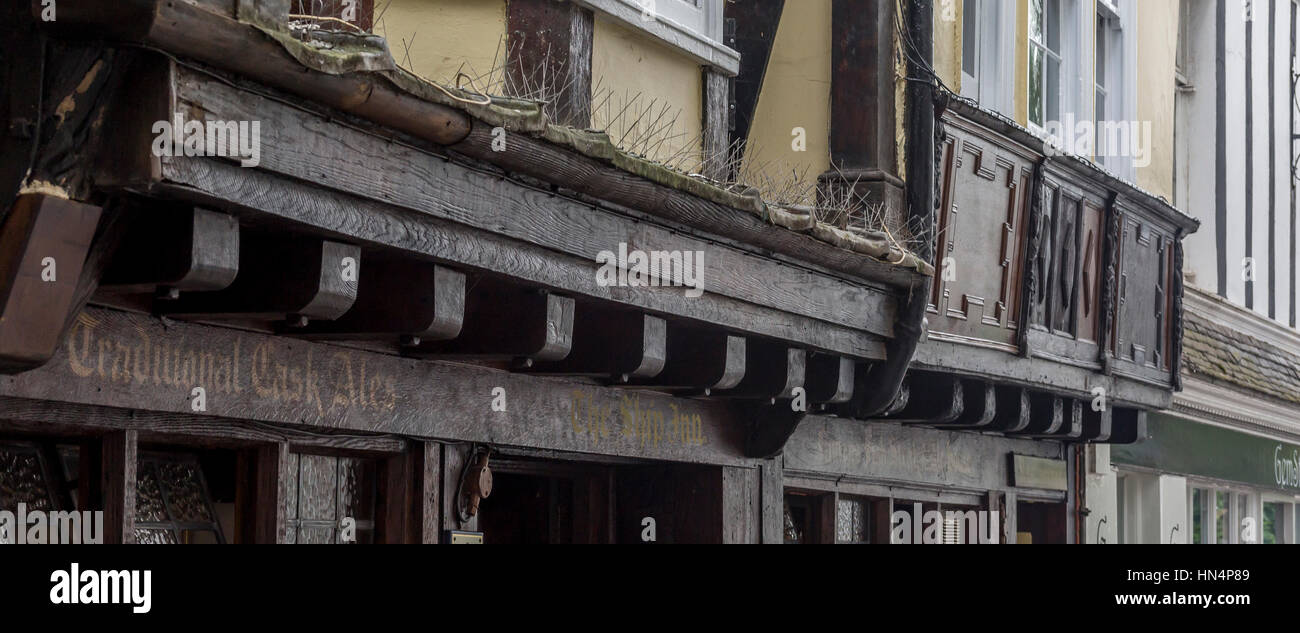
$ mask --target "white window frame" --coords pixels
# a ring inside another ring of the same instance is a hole
[[[724,0],[574,0],[575,3],[614,20],[627,27],[635,28],[648,34],[702,64],[714,68],[725,75],[734,76],[739,72],[740,54],[724,44]]]
[[[1099,137],[1102,133],[1102,121],[1136,121],[1134,64],[1130,63],[1136,57],[1135,29],[1129,27],[1135,23],[1133,0],[1096,0],[1097,11],[1090,19],[1093,46],[1092,69],[1087,102],[1091,104],[1091,117]],[[1094,161],[1118,177],[1134,180],[1136,175],[1133,159],[1127,152],[1117,156],[1105,154],[1097,138],[1094,142]],[[1094,48],[1098,42],[1105,47],[1106,68],[1096,69],[1097,52]],[[1106,105],[1104,112],[1098,112],[1096,97],[1099,86],[1105,83]],[[1099,37],[1096,30],[1099,19],[1107,31]]]
[[[1072,60],[1077,63],[1078,55],[1070,53],[1077,51],[1077,46],[1071,47],[1069,40],[1073,33],[1077,44],[1077,27],[1076,16],[1069,10],[1074,3],[1069,0],[1041,0],[1043,8],[1043,35],[1041,39],[1030,30],[1027,34],[1028,46],[1026,69],[1026,118],[1030,129],[1045,134],[1047,123],[1061,120],[1063,114],[1074,111],[1067,102],[1069,79],[1072,75],[1067,64]],[[1040,107],[1043,121],[1033,121],[1035,106],[1030,100],[1035,82],[1032,61],[1035,51],[1041,52],[1044,58]],[[1058,35],[1057,50],[1052,49],[1046,40],[1050,21],[1055,21]],[[1049,60],[1056,60],[1058,71],[1056,86],[1048,85],[1050,75],[1047,71]],[[1055,113],[1048,110],[1050,92],[1056,92],[1057,109]],[[1029,0],[1029,15],[1026,20],[1027,28],[1032,29],[1031,19],[1035,0]]]
[[[975,100],[981,107],[1012,117],[1014,108],[1014,72],[1015,38],[1011,36],[1016,31],[1017,3],[1000,0],[963,0],[963,21],[973,15],[976,36],[974,75],[965,72],[966,65],[963,60],[961,92],[962,96]]]

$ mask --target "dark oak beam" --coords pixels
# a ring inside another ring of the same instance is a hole
[[[1062,398],[1063,407],[1061,424],[1056,429],[1034,434],[1034,437],[1045,439],[1072,440],[1080,438],[1083,432],[1084,409],[1088,404],[1078,399]]]
[[[463,327],[465,316],[466,279],[464,274],[450,268],[419,260],[367,255],[365,265],[360,272],[356,300],[346,313],[332,321],[314,321],[301,328],[282,326],[280,332],[313,340],[389,340],[407,345],[417,345],[422,342],[452,339],[459,335]]]
[[[101,469],[101,481],[100,485],[102,508],[104,512],[104,543],[109,544],[132,544],[136,542],[135,532],[137,456],[137,433],[134,429],[108,432],[103,438],[99,458]]]
[[[548,113],[557,124],[583,129],[589,127],[591,122],[592,76],[592,43],[594,31],[594,16],[591,11],[572,2],[551,0],[511,0],[507,6],[507,60],[506,75],[507,87],[512,95],[548,101]]]
[[[963,410],[957,418],[946,424],[934,424],[938,428],[971,429],[982,429],[991,425],[997,415],[997,388],[991,383],[975,380],[962,380],[963,387],[964,405]]]
[[[807,413],[792,410],[786,401],[773,404],[757,402],[749,402],[740,407],[747,426],[744,449],[745,456],[750,458],[765,459],[777,456],[782,452],[788,440],[805,418]]]
[[[809,404],[842,404],[850,401],[853,395],[856,364],[852,359],[828,354],[813,353],[808,356],[805,389]]]
[[[239,263],[240,274],[229,287],[221,291],[184,293],[177,300],[156,303],[158,313],[182,319],[283,321],[304,324],[313,319],[331,320],[340,317],[350,309],[357,295],[357,280],[361,270],[361,252],[357,246],[307,237],[246,231],[241,236]]]
[[[902,380],[894,399],[882,410],[873,414],[864,412],[864,403],[877,396],[878,386],[872,378],[872,365],[865,364],[857,368],[854,375],[854,386],[852,392],[852,398],[847,402],[833,407],[837,416],[853,419],[883,419],[897,414],[907,407],[910,400],[910,388],[911,376],[905,376]]]
[[[1111,434],[1107,442],[1115,444],[1130,444],[1142,441],[1148,437],[1147,426],[1147,411],[1127,408],[1114,408],[1112,416],[1112,423]]]
[[[91,250],[101,214],[101,208],[38,194],[19,196],[0,226],[0,373],[16,373],[37,367],[48,361],[60,344],[65,327],[82,307],[86,297],[81,296],[82,272]]]
[[[864,269],[886,268],[890,279],[919,280],[917,274],[772,224],[753,212],[745,212],[630,176],[626,172],[608,173],[609,165],[525,134],[510,135],[505,152],[487,151],[481,158],[494,166],[491,172],[343,125],[332,124],[316,115],[226,85],[180,67],[176,71],[176,99],[219,120],[262,120],[262,152],[258,172],[281,174],[315,188],[355,195],[320,207],[296,201],[296,213],[331,222],[344,218],[328,213],[340,201],[356,215],[364,206],[362,200],[400,207],[416,218],[445,220],[500,235],[594,264],[602,251],[616,252],[620,243],[634,244],[637,249],[704,252],[702,285],[705,295],[719,295],[887,337],[892,336],[896,291],[881,285],[881,278],[864,275]],[[555,181],[556,187],[540,189],[515,179],[501,177],[496,170]],[[200,158],[170,157],[163,162],[164,179],[174,179],[173,170]],[[351,231],[387,230],[391,240],[396,227],[376,223],[367,212],[363,226],[348,226]],[[849,271],[827,272],[823,256],[853,261]],[[764,250],[768,232],[791,244],[785,249]],[[493,139],[490,126],[475,126],[475,131],[490,149]],[[703,240],[689,227],[724,240]],[[235,178],[247,182],[249,169],[237,169]],[[226,190],[227,195],[241,196],[251,192]],[[754,235],[741,230],[754,222]]]
[[[175,298],[180,291],[220,291],[231,285],[239,272],[240,236],[238,221],[232,216],[196,207],[175,209],[151,209],[141,210],[132,215],[116,255],[110,262],[100,282],[100,291],[112,293],[136,293],[162,291],[159,298]]]
[[[747,348],[747,339],[713,330],[704,330],[669,324],[667,339],[667,356],[664,370],[653,378],[632,380],[628,384],[632,386],[644,386],[662,389],[694,392],[708,396],[715,391],[730,389],[740,384],[745,375]]]
[[[1030,420],[1028,425],[1023,428],[1008,432],[1012,434],[1035,436],[1049,436],[1055,434],[1063,425],[1065,421],[1065,410],[1063,398],[1059,395],[1047,393],[1030,393]]]
[[[751,339],[746,342],[744,376],[734,388],[714,391],[712,395],[725,398],[748,398],[766,400],[773,404],[778,400],[793,398],[795,389],[804,386],[806,373],[806,352],[777,342]]]
[[[555,361],[565,359],[572,349],[575,309],[574,300],[547,291],[508,284],[481,276],[473,281],[468,292],[465,323],[459,336],[452,340],[428,342],[405,348],[408,355],[420,358],[468,358],[506,360],[516,360],[521,367],[527,367],[538,361]]]
[[[411,486],[414,482],[411,471],[410,452],[384,458],[379,462],[377,489],[379,493],[375,513],[375,526],[376,544],[397,544],[410,542],[412,535],[408,532],[412,527],[411,515],[415,512],[421,512],[423,508],[416,508],[412,502]]]
[[[1009,433],[1019,432],[1029,427],[1032,417],[1032,412],[1030,392],[1023,388],[1007,386],[997,388],[996,400],[997,404],[997,413],[989,426],[989,430],[997,430]]]
[[[859,195],[885,204],[887,214],[900,214],[905,208],[903,183],[897,174],[894,38],[897,30],[895,3],[875,0],[832,0],[831,41],[832,72],[831,83],[831,129],[830,140],[831,162],[836,168],[822,175],[827,187],[854,187]]]
[[[288,538],[287,516],[284,502],[289,479],[297,477],[296,473],[291,472],[289,444],[285,442],[275,442],[240,451],[237,458],[235,543],[284,544]]]
[[[441,478],[442,447],[440,443],[429,441],[412,441],[409,462],[410,476],[410,509],[407,543],[433,544],[438,542],[440,534]]]
[[[914,373],[909,376],[910,392],[909,402],[900,410],[889,416],[889,420],[909,424],[949,424],[960,418],[964,411],[964,392],[962,382],[954,376]]]
[[[1083,408],[1082,432],[1079,437],[1080,440],[1086,442],[1105,443],[1109,442],[1112,434],[1113,420],[1113,409],[1108,406],[1100,411],[1094,410],[1090,405]]]
[[[616,310],[585,303],[576,306],[575,323],[573,330],[573,349],[567,357],[559,361],[536,363],[525,371],[542,374],[597,377],[616,383],[626,383],[632,380],[653,378],[663,370],[667,355],[667,322],[661,318],[623,310]]]

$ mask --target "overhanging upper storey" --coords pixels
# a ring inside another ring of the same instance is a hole
[[[943,116],[947,134],[941,148],[940,209],[936,227],[936,279],[928,310],[928,336],[917,351],[917,366],[1048,393],[1056,397],[1142,409],[1165,408],[1177,388],[1182,331],[1182,237],[1196,230],[1198,221],[1081,158],[1057,153],[1029,131],[962,100],[955,100]]]

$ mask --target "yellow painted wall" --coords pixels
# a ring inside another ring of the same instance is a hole
[[[377,21],[373,32],[386,38],[391,52],[398,64],[427,79],[446,84],[455,84],[455,74],[460,70],[473,77],[484,76],[478,88],[488,90],[486,76],[496,67],[504,67],[506,48],[506,0],[390,0],[376,2]],[[501,74],[498,70],[495,76],[498,83]]]
[[[656,41],[653,37],[622,26],[598,15],[594,27],[592,81],[593,93],[592,116],[593,128],[606,130],[615,143],[620,143],[624,149],[691,171],[698,171],[701,160],[703,117],[703,72],[697,62]]]
[[[746,150],[746,166],[751,169],[762,166],[773,178],[789,180],[787,175],[800,174],[813,181],[830,168],[829,139],[830,115],[831,57],[830,37],[832,13],[830,0],[800,0],[797,11],[788,3],[779,23],[763,84],[756,108]],[[803,128],[806,134],[806,151],[793,151],[793,128]]]
[[[1174,79],[1177,45],[1179,0],[1143,0],[1137,3],[1137,61],[1136,65],[1137,121],[1151,123],[1151,162],[1148,167],[1136,169],[1137,185],[1168,200],[1174,200],[1173,186],[1174,154],[1173,142],[1175,131],[1174,109],[1175,95]]]
[[[933,9],[934,25],[934,37],[933,66],[938,76],[950,89],[959,94],[961,90],[961,63],[963,40],[962,22],[963,18],[964,1],[955,1],[950,4],[939,1]]]

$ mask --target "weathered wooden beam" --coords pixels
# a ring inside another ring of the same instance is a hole
[[[515,96],[546,99],[552,109],[549,113],[557,124],[584,129],[591,125],[592,74],[592,43],[594,31],[594,15],[590,10],[571,2],[557,2],[553,0],[513,0],[507,4],[507,59],[506,78],[508,90]]]
[[[80,309],[85,300],[79,293],[83,268],[89,254],[101,214],[101,208],[39,194],[19,196],[0,228],[0,373],[16,373],[37,367],[48,361],[60,344],[65,327]]]
[[[895,3],[872,0],[832,0],[831,58],[832,56],[830,143],[832,169],[822,176],[828,187],[852,187],[859,196],[885,204],[885,213],[895,217],[905,209],[903,182],[897,175],[897,163],[894,40],[897,29]]]
[[[735,332],[782,339],[804,346],[862,359],[884,358],[883,339],[853,327],[783,311],[744,300],[707,292],[701,297],[686,297],[685,293],[619,286],[602,286],[597,283],[595,259],[563,254],[533,243],[380,202],[335,194],[306,183],[207,159],[173,159],[163,166],[172,182],[156,187],[170,196],[199,203],[238,206],[251,217],[280,222],[287,221],[329,234],[346,234],[358,240],[431,258],[469,270],[487,270],[569,295],[617,303],[630,308],[723,326]],[[430,209],[463,205],[477,194],[432,203]],[[876,321],[893,314],[892,298],[872,310]],[[463,211],[473,217],[494,211],[476,208]]]
[[[440,443],[428,441],[413,441],[411,445],[410,459],[407,461],[410,468],[410,519],[406,542],[411,543],[433,544],[439,542],[442,477],[441,471],[442,447]]]
[[[1084,408],[1088,405],[1081,400],[1070,398],[1062,398],[1062,418],[1059,427],[1031,435],[1035,437],[1045,439],[1074,440],[1080,438],[1083,432]]]
[[[832,406],[837,416],[853,419],[883,419],[897,414],[909,405],[910,397],[910,388],[911,376],[906,376],[902,379],[897,392],[887,406],[880,411],[872,413],[864,412],[865,403],[871,399],[888,397],[877,393],[878,387],[872,378],[872,365],[865,363],[855,369],[852,397],[848,402]]]
[[[1056,433],[1063,425],[1065,421],[1065,410],[1063,398],[1055,393],[1030,393],[1030,420],[1028,426],[1007,432],[1011,434],[1034,436],[1050,436]]]
[[[795,389],[804,386],[806,373],[806,351],[776,342],[758,339],[746,341],[744,376],[734,388],[722,390],[715,390],[712,395],[725,398],[740,398],[766,400],[773,405],[778,400],[793,398]]]
[[[997,430],[1009,433],[1013,433],[1027,429],[1031,422],[1032,411],[1030,394],[1028,390],[1017,387],[1006,386],[997,388],[996,402],[997,406],[997,413],[993,421],[989,426],[989,430]]]
[[[981,429],[992,425],[997,413],[997,404],[996,387],[991,383],[975,380],[963,380],[964,407],[962,413],[950,423],[933,425],[938,428]]]
[[[851,359],[836,355],[813,353],[808,356],[805,389],[809,404],[841,404],[850,401],[853,394],[856,363]]]
[[[962,416],[965,407],[962,381],[951,375],[913,373],[909,376],[910,394],[909,401],[901,410],[889,416],[890,421],[895,421],[907,424],[950,424]]]
[[[715,330],[702,330],[670,323],[667,335],[667,356],[664,369],[656,377],[629,380],[628,386],[647,386],[662,389],[693,392],[702,395],[709,395],[713,392],[733,388],[740,384],[745,375],[746,366],[747,342],[745,338],[731,335]]]
[[[173,424],[179,433],[198,431],[224,421],[262,422],[299,428],[317,435],[327,433],[342,446],[354,441],[369,447],[382,434],[674,461],[719,464],[738,464],[744,429],[730,401],[686,398],[506,372],[472,363],[420,362],[387,353],[184,322],[167,322],[148,315],[91,307],[78,320],[57,356],[42,368],[0,380],[0,418],[19,413],[28,421],[56,420],[64,424],[91,424],[77,417],[115,413],[112,424],[132,424],[125,410],[154,423],[151,432]],[[191,392],[196,383],[207,386],[206,413],[197,417]],[[71,403],[94,408],[63,411]],[[350,439],[339,434],[364,435]]]
[[[807,415],[805,412],[796,411],[786,402],[771,404],[760,402],[747,402],[739,406],[746,424],[744,451],[746,457],[763,459],[772,458],[782,453],[787,442]]]
[[[334,320],[346,313],[355,300],[361,265],[361,252],[357,246],[307,237],[245,231],[241,237],[239,264],[240,273],[233,284],[221,291],[184,293],[175,301],[160,302],[155,306],[158,312],[181,319],[287,321],[304,325],[312,319]]]
[[[1142,441],[1148,437],[1147,426],[1147,411],[1121,407],[1113,409],[1112,420],[1112,432],[1107,443],[1122,444],[1130,444]]]
[[[287,440],[295,447],[310,447],[314,453],[351,455],[385,455],[405,450],[403,440],[392,435],[335,434],[298,430],[288,426],[264,424],[251,425],[240,419],[226,419],[188,414],[78,404],[53,400],[34,400],[0,396],[0,409],[5,412],[5,425],[25,433],[49,433],[53,428],[73,434],[95,431],[137,431],[140,442],[183,444],[202,447],[239,449],[254,444]],[[92,471],[97,483],[99,471],[97,465]],[[94,450],[98,451],[99,442],[92,442]],[[90,450],[84,443],[83,450]]]
[[[331,74],[308,70],[279,44],[253,25],[237,22],[232,12],[216,12],[190,2],[174,2],[167,0],[134,0],[116,3],[109,7],[98,0],[62,0],[58,6],[58,19],[47,26],[60,32],[87,34],[99,39],[122,39],[163,50],[174,56],[197,60],[319,103],[334,107],[395,130],[442,145],[452,144],[463,138],[471,125],[470,117],[450,107],[414,98],[386,81],[376,79],[366,73]]]
[[[376,504],[375,521],[376,544],[395,544],[406,543],[414,536],[418,539],[419,535],[408,535],[408,531],[411,527],[411,515],[421,510],[413,507],[410,494],[412,485],[410,454],[409,452],[386,457],[379,462],[377,488],[380,494]]]
[[[1094,409],[1090,406],[1085,406],[1083,410],[1082,431],[1078,439],[1085,442],[1106,443],[1110,441],[1113,425],[1113,407],[1107,406],[1099,411]]]
[[[102,509],[104,513],[104,543],[109,544],[132,544],[136,542],[135,531],[137,451],[137,432],[132,430],[112,431],[103,437],[100,454]]]
[[[313,321],[301,329],[284,325],[279,328],[282,333],[314,340],[389,340],[407,345],[417,345],[422,342],[452,339],[460,334],[465,320],[465,275],[453,269],[423,261],[387,256],[366,256],[366,265],[360,270],[356,301],[346,313],[332,321]]]
[[[408,355],[419,358],[469,358],[506,360],[515,359],[521,367],[527,367],[538,361],[554,361],[564,359],[572,350],[575,307],[573,299],[542,290],[503,283],[491,278],[481,277],[474,280],[468,292],[465,323],[459,336],[452,340],[427,342],[404,349]]]
[[[134,293],[160,291],[159,298],[176,298],[181,291],[212,291],[221,290],[231,285],[239,272],[240,234],[238,221],[232,216],[196,207],[175,209],[156,209],[141,210],[132,216],[116,255],[109,263],[100,282],[100,290],[111,293]]]
[[[242,91],[186,69],[176,69],[177,100],[203,111],[212,120],[262,120],[261,170],[282,174],[321,187],[344,190],[353,195],[494,232],[594,262],[602,251],[615,251],[622,242],[644,251],[704,252],[702,285],[707,295],[716,293],[885,335],[891,335],[894,299],[870,268],[906,286],[922,278],[915,273],[844,249],[833,248],[806,235],[771,224],[752,213],[716,204],[691,194],[636,178],[601,162],[525,134],[510,134],[505,152],[493,152],[491,126],[475,126],[473,136],[484,135],[484,160],[507,173],[520,173],[555,182],[561,195],[521,184],[364,131],[338,125],[279,102]],[[663,225],[676,222],[725,239],[727,246]],[[826,265],[828,259],[852,261],[847,271]],[[764,252],[766,242],[778,237],[785,247]],[[166,162],[176,163],[191,160],[176,156]],[[753,221],[753,234],[743,231]],[[389,177],[374,178],[381,171]]]
[[[559,361],[536,363],[526,371],[542,374],[600,377],[615,383],[626,383],[634,379],[655,377],[664,367],[667,355],[667,322],[661,318],[623,310],[614,310],[585,303],[576,306],[575,322],[573,330],[573,349],[567,357]]]
[[[729,171],[732,164],[731,141],[731,97],[732,79],[718,71],[707,68],[703,72],[704,109],[702,139],[703,162],[701,171],[705,176],[724,183],[732,179]]]

